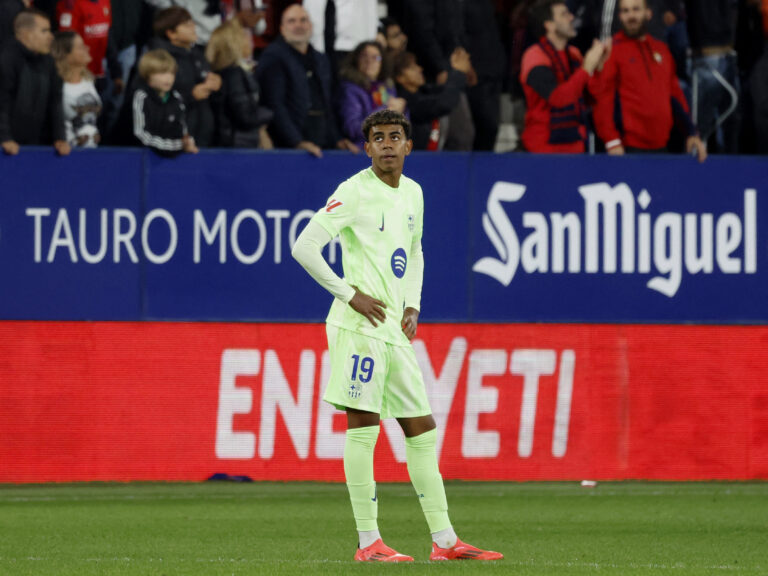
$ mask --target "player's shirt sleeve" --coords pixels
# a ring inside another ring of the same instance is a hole
[[[424,263],[421,238],[423,234],[423,195],[419,187],[419,193],[417,209],[415,216],[414,229],[406,273],[404,280],[404,288],[405,306],[420,310],[421,290],[422,292]]]
[[[323,227],[330,234],[332,238],[336,236],[345,228],[351,225],[354,221],[357,214],[359,202],[359,193],[355,185],[349,182],[343,182],[331,196],[327,201],[325,206],[316,212],[312,219]]]
[[[413,242],[408,260],[408,266],[404,281],[404,285],[405,307],[420,310],[420,304],[423,278],[424,262],[421,241]]]
[[[355,290],[342,279],[337,276],[324,259],[321,252],[324,246],[333,239],[328,232],[315,221],[310,221],[297,239],[292,251],[292,255],[318,283],[335,297],[345,303],[349,302],[355,294]]]

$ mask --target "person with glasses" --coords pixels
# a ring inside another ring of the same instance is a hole
[[[398,96],[391,78],[386,77],[383,63],[384,53],[382,48],[377,42],[361,42],[348,56],[340,71],[340,116],[344,135],[362,148],[364,140],[361,128],[363,121],[372,113],[379,110],[387,109],[404,114],[406,109],[406,101]]]

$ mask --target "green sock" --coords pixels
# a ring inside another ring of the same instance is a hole
[[[435,533],[452,527],[447,513],[448,507],[442,477],[439,471],[436,450],[437,431],[434,429],[418,436],[405,439],[407,466],[411,481],[415,489],[431,533]]]
[[[347,429],[344,453],[344,467],[346,480],[358,532],[377,530],[377,512],[378,502],[374,477],[373,459],[375,446],[380,430],[378,426]]]

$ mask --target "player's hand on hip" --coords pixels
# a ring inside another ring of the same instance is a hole
[[[355,294],[349,302],[349,304],[354,310],[367,318],[374,327],[378,326],[377,321],[383,323],[386,319],[386,314],[384,310],[387,307],[385,303],[370,296],[360,291],[357,287],[353,286],[355,290]]]
[[[419,311],[411,307],[405,309],[401,323],[402,330],[409,340],[412,340],[416,334],[418,321]]]

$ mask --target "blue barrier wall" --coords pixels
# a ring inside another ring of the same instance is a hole
[[[688,157],[561,157],[446,153],[438,155],[414,154],[407,159],[405,173],[421,183],[425,194],[425,277],[422,318],[429,321],[560,322],[765,323],[768,319],[768,247],[762,233],[768,229],[768,212],[762,208],[768,177],[767,159],[714,157],[701,166]],[[322,321],[331,300],[290,257],[290,246],[314,210],[322,206],[338,183],[370,164],[366,157],[332,152],[319,160],[299,152],[209,152],[168,160],[140,150],[79,151],[67,158],[55,158],[50,150],[25,149],[18,157],[0,157],[0,319]],[[328,255],[340,271],[340,249],[332,246]]]

